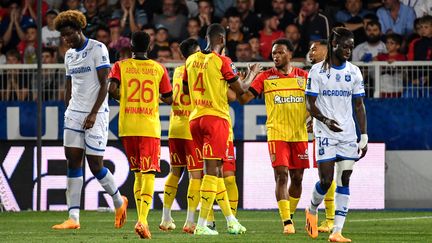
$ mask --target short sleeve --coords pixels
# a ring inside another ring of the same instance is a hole
[[[354,98],[358,97],[365,96],[364,83],[363,77],[361,72],[359,68],[357,66],[355,71],[356,75],[353,85],[353,93],[352,97]]]
[[[314,67],[316,68],[312,67],[312,68],[309,72],[307,77],[306,88],[306,92],[305,90],[306,95],[313,96],[318,96],[319,92],[320,92],[319,87],[319,82],[320,80],[318,75],[320,70],[321,69]]]
[[[236,82],[238,78],[237,74],[237,70],[234,64],[229,57],[223,56],[218,56],[221,58],[222,62],[221,71],[222,75],[227,82],[230,83]]]
[[[172,87],[170,81],[168,72],[166,68],[162,65],[161,65],[163,72],[161,80],[159,86],[159,92],[162,94],[166,94],[172,92]]]
[[[66,53],[64,61],[65,69],[65,76],[67,77],[71,77],[71,75],[69,69],[68,61],[70,57],[70,54]]]
[[[109,73],[108,78],[112,78],[117,79],[120,83],[121,81],[121,73],[120,66],[119,62],[116,62],[113,66]]]
[[[263,92],[264,88],[264,81],[267,77],[266,73],[265,72],[261,72],[263,73],[258,74],[256,78],[254,79],[249,88],[250,91],[256,96],[260,95]]]
[[[105,45],[100,43],[97,43],[93,51],[96,70],[98,70],[104,68],[109,68],[110,66],[109,54],[107,49]]]

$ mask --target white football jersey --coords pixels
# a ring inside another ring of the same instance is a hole
[[[363,78],[360,69],[348,61],[340,66],[334,66],[329,70],[323,70],[323,61],[313,65],[308,75],[306,90],[306,95],[317,97],[316,102],[317,107],[325,117],[336,120],[343,132],[333,132],[323,123],[314,118],[313,127],[315,137],[325,137],[339,140],[340,141],[350,141],[357,140],[355,123],[353,118],[352,105],[352,98],[365,95]]]
[[[70,49],[66,52],[65,57],[66,76],[71,77],[72,84],[71,97],[68,109],[83,112],[90,112],[96,101],[100,87],[100,83],[97,74],[97,70],[110,67],[110,63],[108,51],[105,45],[102,43],[92,39],[86,39],[84,47],[79,49]],[[107,95],[98,112],[109,111],[108,104],[108,95]]]

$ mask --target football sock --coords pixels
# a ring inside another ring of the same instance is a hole
[[[290,204],[289,200],[283,199],[284,200],[280,200],[276,203],[278,203],[279,212],[281,219],[284,224],[287,223],[291,222],[290,211]]]
[[[209,212],[207,219],[207,224],[208,224],[212,225],[215,220],[214,216],[214,212],[213,207],[212,207]]]
[[[200,195],[201,179],[190,179],[188,188],[187,201],[188,205],[186,222],[191,222],[191,223],[195,222],[194,215],[200,201]]]
[[[335,217],[335,194],[336,184],[335,180],[333,180],[331,185],[325,196],[324,200],[325,208],[326,220],[329,221],[333,221]]]
[[[327,193],[321,187],[319,181],[315,184],[312,195],[311,204],[309,208],[309,212],[316,215],[318,206],[320,205],[324,198],[324,195]]]
[[[67,169],[67,182],[66,199],[68,208],[69,218],[73,219],[74,220],[78,223],[79,223],[79,217],[81,197],[81,193],[83,184],[83,172],[81,166],[80,168],[74,169]]]
[[[201,186],[200,193],[200,199],[201,207],[198,221],[198,225],[201,226],[206,227],[206,220],[209,212],[212,207],[213,204],[216,196],[216,192],[218,188],[218,178],[215,176],[208,175],[204,175]]]
[[[300,198],[289,197],[289,202],[291,218],[292,218],[292,215],[296,212],[297,206],[299,202]]]
[[[142,178],[142,173],[138,171],[139,172],[134,172],[135,178],[133,190],[134,190],[134,196],[136,205],[137,213],[139,216],[140,214],[141,200],[141,196]]]
[[[98,181],[108,194],[112,197],[114,204],[115,208],[119,208],[123,205],[123,200],[120,193],[118,188],[114,181],[114,178],[111,172],[105,167],[103,167],[95,176],[98,180]]]
[[[152,202],[154,191],[155,174],[151,173],[144,173],[142,176],[142,180],[141,199],[141,206],[139,220],[142,224],[147,225],[148,225],[147,219],[149,211],[152,205]]]
[[[168,177],[165,183],[164,191],[163,208],[163,221],[167,221],[171,220],[171,208],[174,200],[176,196],[178,184],[180,178],[177,176],[171,173],[169,173]]]
[[[336,189],[335,198],[335,207],[336,205],[333,233],[340,232],[341,232],[344,224],[347,213],[348,213],[349,199],[350,196],[349,187],[339,187],[339,185]]]
[[[227,191],[225,186],[224,179],[222,178],[218,178],[217,185],[217,189],[216,200],[221,209],[222,212],[225,217],[226,217],[227,221],[229,221],[233,220],[233,217],[229,217],[229,216],[233,216],[230,206]]]
[[[238,203],[239,196],[238,192],[238,188],[236,182],[236,177],[234,176],[229,176],[224,178],[225,185],[227,190],[229,202],[231,209],[233,215],[236,216]]]

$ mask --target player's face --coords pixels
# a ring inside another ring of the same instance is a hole
[[[314,64],[324,60],[327,52],[327,47],[324,45],[315,42],[313,43],[312,44],[310,48],[309,54],[309,58],[310,58],[312,64]]]
[[[75,48],[75,49],[79,48],[81,43],[82,43],[80,31],[78,30],[76,30],[70,27],[63,27],[60,32],[61,36],[66,44],[68,46],[71,48]]]
[[[337,42],[336,46],[333,47],[333,50],[337,58],[342,61],[346,61],[347,60],[351,57],[352,51],[354,47],[354,42],[353,38],[343,38],[338,41]]]
[[[276,68],[282,68],[287,65],[289,61],[291,58],[291,54],[292,54],[288,49],[286,45],[277,44],[273,46],[272,51],[272,57]]]

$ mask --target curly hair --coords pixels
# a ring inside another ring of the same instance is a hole
[[[86,18],[83,13],[80,12],[75,10],[70,10],[62,12],[54,19],[54,25],[56,30],[59,31],[63,28],[66,27],[70,27],[77,30],[81,30],[85,28],[87,24],[86,19]]]

